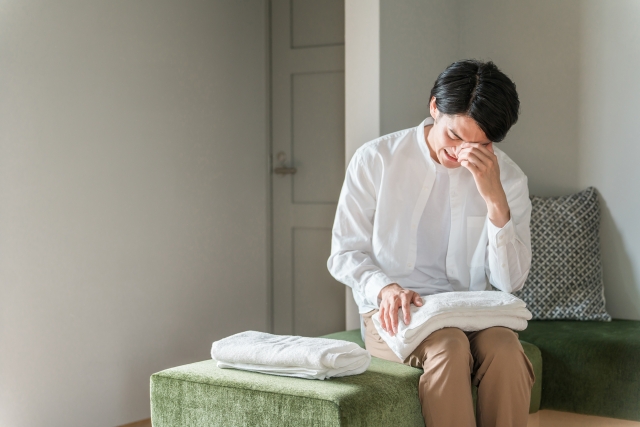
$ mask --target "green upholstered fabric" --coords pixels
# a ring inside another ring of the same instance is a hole
[[[540,348],[544,362],[544,375],[541,408],[640,421],[640,321],[614,319],[610,322],[566,320],[543,320],[529,321],[528,329],[519,332],[520,338],[534,344]]]
[[[542,377],[543,373],[542,366],[542,358],[540,350],[533,344],[520,340],[521,343],[526,354],[533,366],[536,380],[532,389],[529,413],[534,413],[538,411],[540,407],[542,388]],[[327,335],[325,337],[350,341],[358,344],[364,348],[364,344],[361,338],[360,330],[356,329]],[[477,387],[472,385],[472,391],[474,410],[474,412],[477,399]],[[418,372],[422,373],[421,368]]]
[[[322,381],[276,376],[230,369],[218,369],[214,361],[210,360],[174,368],[154,374],[151,378],[151,407],[153,427],[166,427],[191,426],[198,427],[221,426],[229,427],[242,426],[374,426],[395,426],[424,427],[416,384],[421,374],[420,370],[399,364],[373,358],[368,370],[360,375],[329,379]]]
[[[366,372],[360,375],[329,379],[323,381],[284,377],[230,369],[218,369],[212,360],[177,367],[154,374],[151,378],[151,413],[154,427],[211,426],[369,426],[403,426],[424,427],[417,387],[422,370],[372,357],[371,365]],[[362,345],[359,329],[326,336],[352,341]],[[524,347],[537,370],[541,365],[535,355],[535,346]],[[538,411],[539,397],[532,400],[531,412]]]

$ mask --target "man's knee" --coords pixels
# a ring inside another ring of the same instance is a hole
[[[532,385],[535,380],[535,377],[532,364],[527,357],[519,340],[515,332],[505,327],[493,327],[482,331],[482,336],[479,342],[479,346],[476,357],[476,363],[481,364],[487,359],[501,367],[500,371],[510,377],[518,372],[527,371],[528,376]]]
[[[434,361],[438,361],[449,364],[453,363],[468,364],[471,370],[473,363],[473,359],[471,355],[469,342],[464,332],[458,328],[448,327],[434,332],[426,339],[431,342],[427,350],[424,355],[425,362],[429,364],[429,360]]]
[[[470,350],[469,342],[465,334],[461,329],[453,327],[447,327],[433,332],[429,338],[433,339],[438,345],[442,349],[449,352],[458,352]]]
[[[513,358],[513,355],[517,352],[522,352],[523,350],[516,333],[510,329],[503,327],[492,327],[482,331],[478,341],[478,356],[483,359],[488,356],[499,359],[504,358]]]

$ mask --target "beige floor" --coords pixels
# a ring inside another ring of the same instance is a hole
[[[529,415],[529,419],[527,427],[640,427],[640,422],[592,416],[549,410],[541,410],[534,414]],[[150,420],[143,420],[134,423],[119,427],[152,427]]]
[[[640,422],[615,419],[564,412],[549,410],[541,410],[534,414],[530,414],[527,427],[640,427]]]

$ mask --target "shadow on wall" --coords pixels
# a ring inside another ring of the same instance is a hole
[[[615,318],[640,320],[640,315],[640,225],[636,219],[640,210],[640,200],[633,185],[640,182],[640,168],[636,167],[640,154],[637,131],[637,118],[640,114],[640,105],[637,100],[640,89],[640,81],[637,77],[637,70],[640,65],[640,2],[629,0],[606,2],[589,0],[578,3],[576,12],[580,17],[580,97],[577,103],[581,107],[577,125],[579,132],[579,150],[577,154],[580,166],[579,187],[595,186],[599,191],[601,203],[601,243],[605,293],[607,310]]]
[[[604,286],[607,312],[612,305],[616,307],[614,318],[636,320],[635,314],[640,312],[640,292],[636,284],[638,282],[628,250],[625,245],[623,236],[617,226],[610,210],[603,196],[598,192],[601,214],[601,254],[603,266]],[[612,291],[612,286],[615,282],[615,292]]]

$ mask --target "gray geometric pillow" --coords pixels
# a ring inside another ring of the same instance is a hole
[[[532,247],[532,265],[526,282],[523,288],[513,294],[524,301],[535,319],[566,319],[612,321],[605,308],[605,302],[599,241],[600,213],[597,194],[594,187],[590,187],[585,190],[571,195],[559,197],[543,197],[531,196],[532,206],[532,214],[530,223]]]

